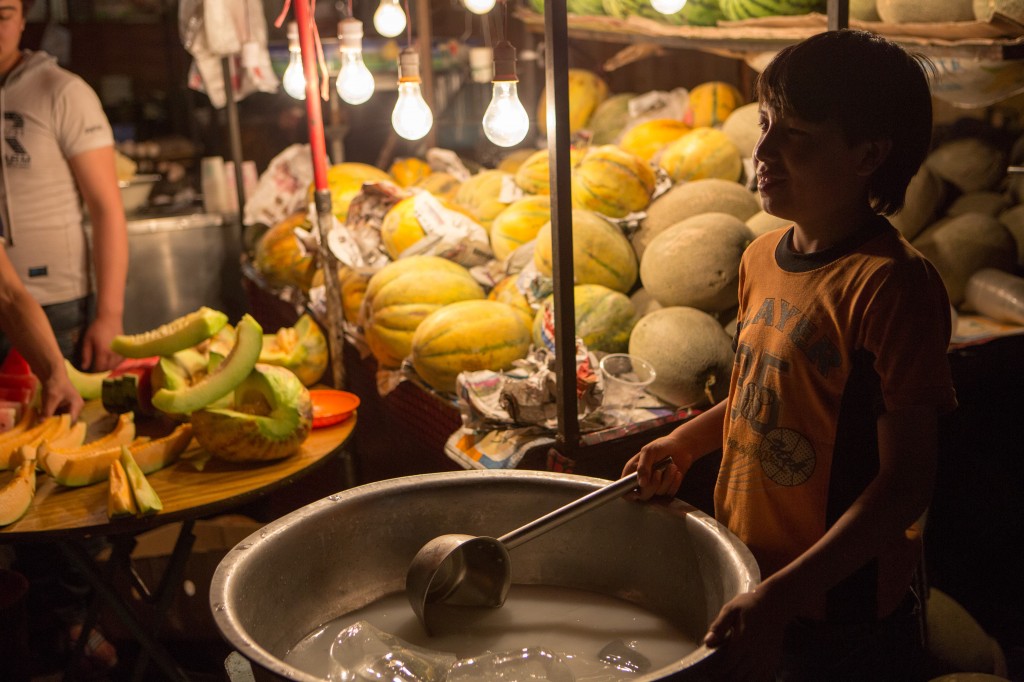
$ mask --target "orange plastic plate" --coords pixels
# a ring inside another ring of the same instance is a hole
[[[318,428],[336,424],[350,417],[361,402],[358,396],[349,392],[330,389],[317,389],[310,391],[313,410],[313,427]]]

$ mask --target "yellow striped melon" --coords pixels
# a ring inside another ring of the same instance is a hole
[[[636,309],[629,297],[622,293],[597,284],[576,285],[573,290],[574,306],[575,336],[582,339],[589,350],[608,352],[626,352],[631,331],[637,319]],[[544,347],[556,352],[555,343],[554,299],[552,294],[543,301],[534,318],[532,333],[534,345]]]
[[[669,403],[681,407],[713,404],[726,398],[734,354],[731,339],[717,320],[709,314],[694,308],[674,306],[656,310],[642,317],[633,328],[629,342],[628,352],[649,362],[655,368],[656,378],[649,387],[648,391]]]
[[[416,195],[412,195],[401,200],[390,208],[385,215],[381,225],[381,242],[385,249],[392,259],[398,259],[405,250],[425,237],[427,233],[417,214],[416,207]],[[445,199],[436,198],[443,207],[463,214],[473,218],[465,209]]]
[[[520,148],[512,151],[501,159],[496,168],[496,169],[507,173],[514,174],[526,159],[532,156],[536,150],[531,148]]]
[[[457,301],[485,298],[483,290],[466,268],[445,259],[433,256],[415,256],[391,262],[371,277],[365,294],[362,320],[367,344],[382,368],[398,368],[410,351],[412,336],[418,326],[430,313],[444,305]]]
[[[316,272],[317,252],[306,245],[314,240],[310,232],[312,226],[304,210],[288,216],[260,236],[255,249],[255,267],[272,287],[293,286],[305,291],[309,290]]]
[[[742,171],[742,161],[739,150],[729,137],[718,129],[707,127],[697,127],[668,145],[662,152],[659,158],[659,164],[674,182],[707,178],[717,178],[734,181],[739,181]]]
[[[594,212],[581,209],[572,209],[572,227],[574,278],[576,284],[599,284],[621,292],[628,292],[636,281],[638,269],[635,253],[629,241],[618,226]],[[539,272],[550,277],[552,273],[552,259],[551,226],[550,221],[539,230],[534,250],[534,262]]]
[[[344,162],[339,164],[334,164],[328,168],[327,177],[332,203],[332,212],[343,224],[346,220],[349,206],[352,200],[361,190],[364,183],[369,182],[389,182],[394,183],[392,176],[380,169],[367,164],[356,162]],[[307,191],[309,203],[313,201],[315,186],[311,183]]]
[[[453,202],[485,228],[489,229],[495,217],[510,204],[501,200],[502,188],[506,181],[512,181],[512,176],[504,171],[494,169],[481,171],[463,182],[456,193]]]
[[[413,187],[419,189],[429,192],[435,196],[449,201],[453,199],[461,183],[458,179],[446,172],[432,172],[413,184]]]
[[[666,146],[691,130],[690,126],[678,120],[665,118],[660,118],[641,122],[626,130],[618,144],[623,149],[648,162],[654,160],[659,152]]]
[[[424,160],[414,157],[403,157],[395,159],[388,171],[398,185],[402,187],[409,187],[416,184],[431,174],[432,170],[429,164]]]
[[[721,81],[709,81],[697,85],[690,91],[686,109],[682,120],[692,128],[717,126],[722,124],[734,110],[745,103],[743,96],[735,86]]]
[[[548,150],[544,149],[535,152],[521,163],[514,176],[514,183],[527,194],[550,195],[550,170]],[[573,148],[569,151],[570,166],[575,166],[582,158],[585,151]]]
[[[467,300],[446,305],[431,313],[417,328],[411,340],[411,360],[417,375],[433,388],[442,392],[455,392],[457,375],[464,371],[492,370],[497,371],[510,369],[515,361],[525,357],[530,347],[530,331],[528,323],[521,313],[508,304],[491,300]]]
[[[515,249],[534,239],[542,226],[550,220],[551,211],[550,206],[551,201],[549,196],[541,195],[534,195],[524,197],[514,202],[496,216],[491,225],[490,234],[491,248],[496,258],[501,261],[506,260]]]
[[[573,207],[591,210],[612,217],[619,218],[646,208],[650,202],[655,184],[654,171],[646,161],[614,145],[605,145],[590,148],[573,171],[571,181]]]
[[[518,275],[509,275],[498,282],[487,295],[488,300],[500,301],[507,304],[524,314],[528,324],[531,323],[534,316],[534,312],[525,293],[520,288],[517,281]]]
[[[597,106],[608,97],[609,91],[607,83],[595,73],[586,69],[570,68],[568,72],[568,89],[570,134],[574,134],[585,127]],[[536,118],[539,130],[542,135],[547,135],[546,87],[539,97]]]

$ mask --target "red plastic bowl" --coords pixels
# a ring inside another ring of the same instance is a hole
[[[313,410],[313,428],[320,428],[339,423],[350,417],[361,402],[358,396],[349,392],[330,389],[317,389],[310,391]]]

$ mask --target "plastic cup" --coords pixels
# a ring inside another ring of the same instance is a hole
[[[603,406],[621,409],[631,409],[644,394],[647,388],[656,378],[656,373],[651,364],[641,358],[624,353],[613,353],[602,358],[599,365],[604,385]]]

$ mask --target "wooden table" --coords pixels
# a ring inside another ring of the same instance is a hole
[[[288,485],[311,472],[342,450],[356,426],[356,415],[336,425],[313,430],[295,455],[267,463],[231,464],[210,457],[199,470],[192,457],[203,454],[194,440],[178,462],[146,476],[164,504],[159,514],[138,518],[107,519],[107,482],[79,488],[66,488],[55,483],[49,476],[39,474],[36,494],[27,513],[18,521],[0,529],[0,542],[56,542],[66,557],[85,574],[103,602],[110,607],[142,646],[143,653],[135,668],[133,679],[142,680],[148,656],[152,658],[169,680],[189,679],[159,641],[159,625],[183,579],[185,566],[195,538],[192,532],[195,519],[220,513]],[[136,534],[179,520],[182,528],[157,589],[142,584],[131,566],[131,552]],[[158,626],[143,627],[129,602],[113,587],[116,572],[122,570],[145,600],[156,605]],[[102,571],[82,542],[92,536],[106,536],[114,547]],[[96,607],[90,610],[79,641],[78,656],[98,615]],[[82,418],[95,423],[104,414],[98,403],[88,403]]]

